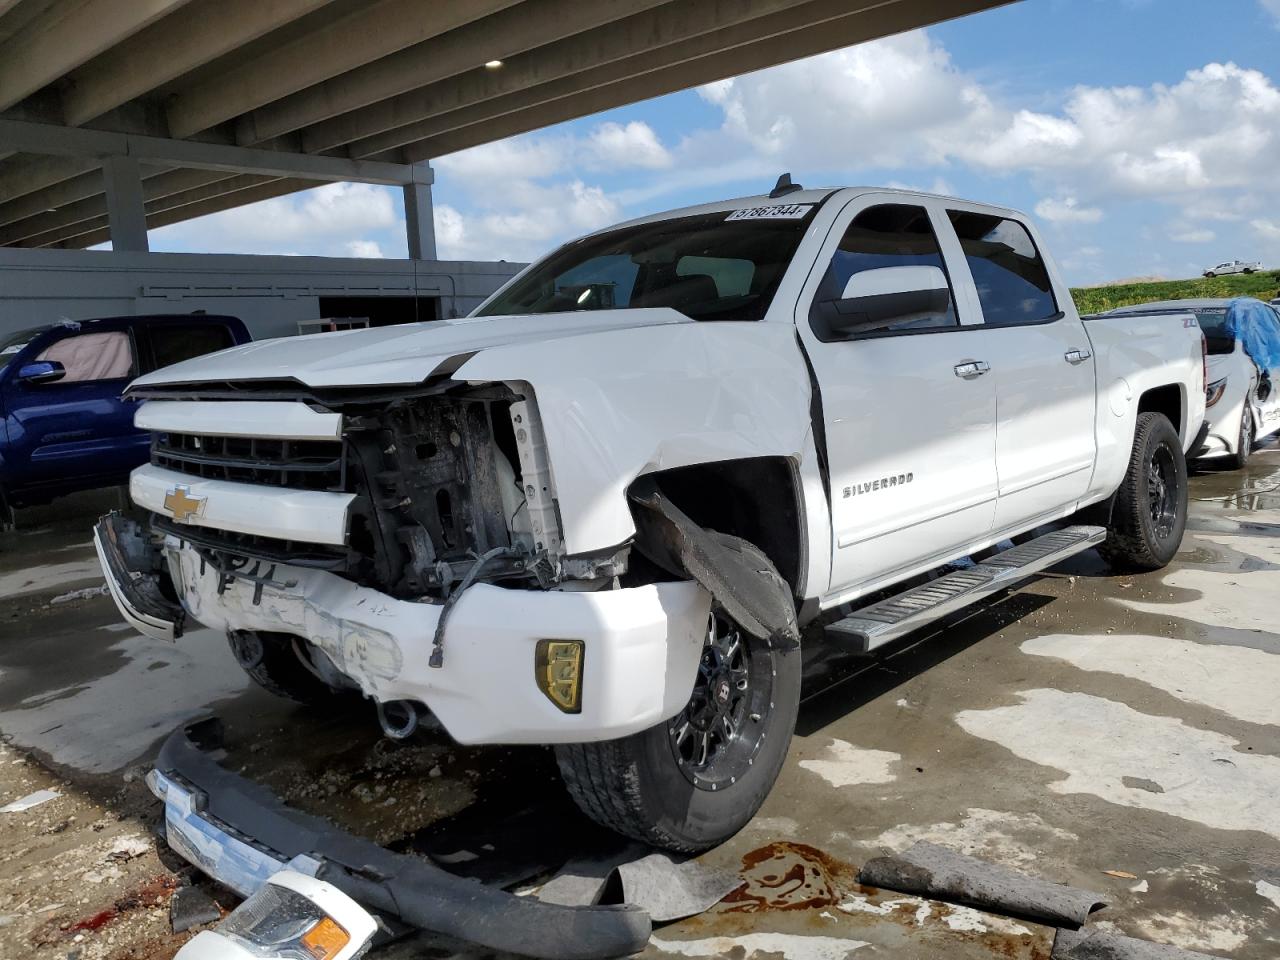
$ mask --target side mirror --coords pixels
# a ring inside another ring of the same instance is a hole
[[[37,385],[51,383],[62,379],[66,375],[66,371],[62,363],[57,361],[35,361],[23,365],[19,370],[17,376],[18,381],[26,384]]]
[[[913,265],[871,269],[854,274],[847,283],[840,299],[819,304],[821,315],[832,338],[882,329],[896,324],[946,313],[950,304],[950,293],[945,274],[936,266]]]

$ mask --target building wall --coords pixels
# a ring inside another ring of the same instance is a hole
[[[13,249],[0,248],[0,334],[67,319],[202,311],[239,316],[256,339],[297,334],[299,321],[321,319],[320,297],[406,297],[439,298],[439,317],[464,316],[524,265],[501,262],[384,260],[310,257]]]

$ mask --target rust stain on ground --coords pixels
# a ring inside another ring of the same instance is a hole
[[[750,852],[742,858],[743,885],[725,898],[728,912],[750,913],[768,910],[805,910],[835,905],[841,897],[840,881],[849,881],[857,873],[853,866],[809,845],[779,840]]]

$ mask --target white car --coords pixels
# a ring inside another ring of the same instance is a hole
[[[1231,260],[1220,263],[1203,271],[1203,277],[1212,278],[1218,276],[1234,274],[1251,274],[1261,269],[1261,264],[1257,262],[1247,262],[1236,260]]]
[[[153,432],[153,461],[134,472],[129,489],[151,529],[109,514],[95,532],[111,592],[128,622],[151,636],[173,638],[192,620],[227,633],[240,664],[268,690],[312,700],[342,688],[375,700],[388,736],[406,736],[426,710],[460,743],[552,744],[569,791],[587,815],[622,834],[677,851],[701,851],[740,830],[768,795],[788,749],[800,699],[800,627],[809,639],[867,652],[1094,544],[1122,569],[1159,569],[1176,554],[1188,514],[1185,457],[1204,416],[1204,338],[1188,312],[1082,320],[1035,226],[1014,210],[915,193],[862,188],[804,190],[780,184],[771,195],[716,202],[640,219],[572,241],[522,272],[467,318],[260,342],[151,373],[131,385],[139,425]],[[207,796],[209,814],[251,836],[273,821],[245,815],[246,799],[220,804],[220,783],[176,746],[163,752],[156,770]],[[1071,517],[1077,523],[875,604],[862,600],[1032,529]],[[222,826],[210,821],[185,845],[205,849]],[[861,602],[851,615],[822,630],[818,615]],[[324,843],[308,833],[306,853],[324,858]],[[174,809],[171,825],[200,817]]]
[[[1204,459],[1227,459],[1234,467],[1241,468],[1246,465],[1257,442],[1280,431],[1280,367],[1263,367],[1247,354],[1242,339],[1228,328],[1229,311],[1253,304],[1263,312],[1256,314],[1262,323],[1273,323],[1276,339],[1280,343],[1280,313],[1252,298],[1222,298],[1155,302],[1116,310],[1113,315],[1137,314],[1149,311],[1188,310],[1195,315],[1207,339],[1208,363],[1205,423],[1208,429],[1202,441],[1190,453],[1190,457]]]

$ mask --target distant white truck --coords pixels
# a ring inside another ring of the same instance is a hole
[[[139,425],[153,432],[152,462],[133,473],[130,494],[148,522],[105,517],[95,534],[112,593],[129,623],[150,636],[174,638],[193,620],[227,634],[239,663],[266,689],[308,701],[345,688],[375,700],[389,736],[406,736],[426,710],[463,744],[552,743],[570,793],[590,817],[628,836],[678,851],[701,851],[740,830],[768,795],[788,750],[800,698],[800,628],[827,612],[826,641],[866,652],[1095,544],[1116,567],[1145,571],[1166,565],[1180,546],[1187,514],[1186,452],[1202,425],[1205,397],[1203,337],[1189,312],[1082,320],[1034,225],[1013,209],[880,188],[804,189],[780,185],[773,193],[652,215],[572,241],[518,275],[467,318],[254,343],[146,375],[130,386]],[[921,582],[943,565],[1067,517],[1075,522],[958,572]],[[206,790],[215,809],[217,788],[179,765],[161,774]]]
[[[1262,265],[1258,262],[1246,262],[1238,260],[1230,260],[1218,264],[1205,270],[1202,275],[1207,278],[1235,274],[1251,274],[1260,270]]]

